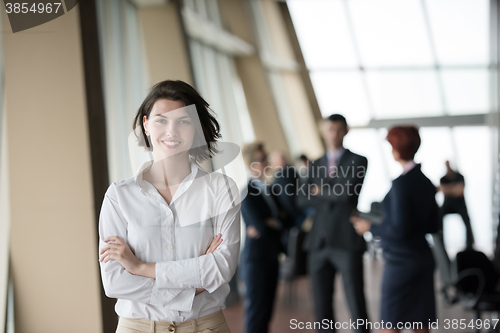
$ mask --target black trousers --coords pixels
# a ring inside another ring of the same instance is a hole
[[[248,261],[244,263],[243,276],[246,287],[246,292],[244,304],[246,313],[245,322],[245,333],[267,333],[272,316],[278,280],[279,264],[277,260],[264,260],[257,262]]]
[[[363,253],[357,252],[355,253],[338,249],[326,248],[309,252],[308,263],[308,269],[312,287],[315,312],[315,321],[322,323],[324,319],[335,322],[333,303],[334,295],[334,282],[336,273],[339,272],[342,276],[345,292],[351,315],[353,321],[360,319],[368,320],[364,291],[363,266]],[[365,325],[354,330],[357,332],[369,332]],[[336,332],[335,327],[332,329],[320,329],[319,332]]]
[[[461,216],[466,228],[466,246],[469,250],[474,243],[474,239],[471,226],[470,220],[465,202],[465,200],[448,200],[446,198],[440,210],[442,219],[446,214],[453,214],[457,213]]]

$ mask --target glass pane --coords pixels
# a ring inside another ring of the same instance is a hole
[[[429,116],[438,116],[443,114],[437,83],[434,71],[423,71],[387,72],[368,72],[367,77],[376,117],[379,118],[399,118]]]
[[[457,127],[453,129],[455,144],[458,154],[458,171],[464,175],[466,185],[465,188],[465,197],[477,248],[488,253],[492,253],[492,229],[493,225],[492,216],[492,196],[494,180],[492,176],[492,155],[490,131],[488,127],[483,126],[469,127]]]
[[[391,184],[391,178],[388,171],[385,156],[386,152],[384,152],[381,133],[375,129],[351,129],[345,138],[345,147],[358,154],[365,156],[368,160],[368,166],[366,175],[362,190],[360,195],[358,207],[361,211],[369,211],[371,203],[375,201],[382,201],[384,197],[390,188]]]
[[[369,122],[370,116],[366,96],[363,87],[360,73],[356,71],[351,72],[318,72],[310,74],[315,93],[323,116],[326,117],[333,113],[340,113],[344,115],[350,125],[365,125]]]
[[[436,127],[434,128],[421,128],[419,130],[422,142],[415,158],[417,163],[422,163],[422,171],[436,186],[439,185],[440,178],[446,173],[445,162],[448,159],[452,165],[456,159],[456,153],[451,129],[444,127]],[[454,254],[457,249],[465,247],[465,228],[463,223],[457,216],[449,215],[444,218],[444,233],[445,243],[448,249]],[[442,193],[438,191],[437,198],[438,204],[442,205],[444,198]]]
[[[206,19],[208,19],[208,15],[206,6],[206,2],[203,0],[196,0],[198,1],[194,1],[195,9],[198,14],[202,17]]]
[[[338,0],[311,0],[307,1],[299,0],[292,0],[287,2],[293,22],[306,63],[308,68],[313,69],[337,67],[353,67],[358,66],[354,52],[342,3]]]
[[[444,70],[442,73],[447,106],[449,114],[461,114],[486,113],[490,111],[489,92],[489,79],[488,70]]]
[[[208,18],[209,20],[219,26],[221,26],[221,21],[217,0],[206,0],[206,7]]]
[[[422,163],[422,170],[427,177],[435,184],[438,185],[440,178],[446,173],[445,161],[449,160],[452,163],[455,159],[455,153],[452,138],[451,128],[445,127],[435,127],[431,128],[427,127],[419,128],[419,132],[421,137],[421,145],[415,157],[415,161],[418,163]]]
[[[392,147],[386,139],[388,131],[388,128],[379,128],[379,136],[382,154],[384,158],[384,163],[391,180],[395,179],[401,174],[403,170],[400,164],[394,160],[392,152]]]
[[[352,15],[354,28],[359,45],[363,64],[367,66],[394,66],[431,65],[433,61],[427,32],[424,22],[421,4],[419,0],[380,0],[376,1],[370,0],[358,0],[348,2]]]
[[[446,65],[455,64],[486,64],[490,61],[488,59],[489,13],[489,0],[434,0],[425,2],[428,9],[431,28],[437,51],[438,61],[442,64]]]
[[[184,6],[189,8],[193,10],[195,10],[195,7],[194,0],[183,0],[183,2]]]

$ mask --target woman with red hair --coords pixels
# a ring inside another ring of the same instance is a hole
[[[403,166],[403,173],[393,181],[392,187],[382,202],[383,215],[380,224],[375,225],[366,220],[356,217],[351,218],[356,231],[361,235],[370,230],[374,236],[380,236],[385,263],[382,281],[381,312],[380,320],[385,324],[379,332],[397,332],[404,328],[411,328],[416,332],[429,332],[429,323],[436,321],[434,286],[433,278],[435,265],[433,256],[425,237],[426,233],[434,233],[438,231],[439,225],[439,218],[438,207],[435,200],[436,189],[430,180],[422,173],[420,164],[416,164],[413,160],[421,142],[417,127],[411,126],[398,126],[390,129],[387,138],[392,147],[393,158]]]

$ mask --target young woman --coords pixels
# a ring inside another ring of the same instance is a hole
[[[393,149],[393,158],[403,166],[403,174],[395,179],[390,190],[382,202],[383,214],[382,223],[378,225],[371,225],[369,221],[356,217],[352,218],[356,231],[361,235],[370,229],[373,235],[381,237],[381,242],[385,263],[382,281],[381,312],[380,320],[384,322],[384,327],[378,332],[387,333],[400,332],[402,328],[411,328],[417,333],[429,333],[429,323],[435,322],[436,318],[434,287],[434,269],[435,265],[433,255],[425,237],[426,233],[436,233],[439,228],[439,213],[437,204],[435,200],[436,188],[428,178],[421,171],[420,164],[416,164],[413,160],[421,142],[417,127],[410,126],[398,126],[390,129],[387,138]]]
[[[238,188],[232,179],[220,173],[209,173],[200,167],[199,163],[216,154],[215,143],[220,136],[218,123],[209,110],[209,105],[194,88],[184,82],[166,80],[155,85],[140,107],[134,120],[134,130],[138,133],[139,145],[152,152],[153,160],[145,163],[133,177],[111,184],[106,193],[101,210],[99,225],[101,274],[105,293],[109,297],[118,299],[115,309],[120,318],[116,333],[141,332],[229,332],[222,310],[229,291],[229,283],[236,269],[240,246],[240,209]]]

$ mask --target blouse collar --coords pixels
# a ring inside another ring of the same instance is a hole
[[[403,169],[403,171],[402,175],[404,175],[406,174],[411,170],[417,165],[413,160],[411,160],[407,162]]]
[[[134,175],[134,180],[141,190],[146,191],[149,184],[150,183],[144,184],[143,178],[143,174],[151,168],[154,162],[153,160],[149,160],[142,165]],[[194,180],[200,167],[192,158],[190,155],[188,159],[190,165],[191,171],[181,183],[180,188],[183,183],[188,183],[187,186]]]

